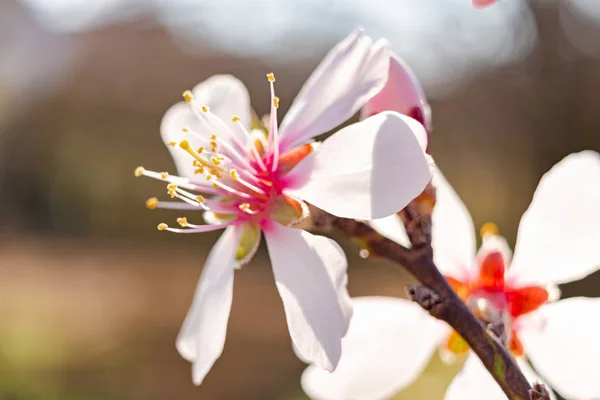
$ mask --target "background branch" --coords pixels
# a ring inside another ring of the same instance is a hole
[[[428,205],[421,196],[399,214],[405,224],[412,245],[410,249],[386,238],[364,223],[349,219],[335,217],[321,210],[311,207],[311,216],[314,229],[325,231],[336,231],[357,240],[373,255],[380,256],[403,266],[425,286],[408,288],[409,295],[433,316],[446,322],[465,339],[510,400],[543,399],[548,397],[548,391],[541,385],[536,385],[532,388],[511,355],[499,339],[478,320],[453,290],[436,266],[433,259],[433,250],[431,246],[431,213],[435,198]],[[424,194],[431,199],[433,189],[430,185]],[[429,208],[429,212],[423,212],[423,207]]]

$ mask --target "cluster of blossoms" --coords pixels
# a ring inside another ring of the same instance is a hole
[[[167,110],[161,126],[162,137],[174,159],[179,175],[137,168],[136,173],[166,182],[171,202],[150,198],[146,207],[202,211],[205,224],[194,224],[181,216],[178,229],[161,223],[157,229],[181,234],[225,230],[208,256],[192,304],[176,343],[179,353],[193,364],[193,381],[199,385],[223,350],[232,297],[234,271],[250,261],[264,233],[277,288],[282,299],[292,343],[299,357],[310,364],[302,376],[302,386],[311,398],[323,400],[371,400],[388,398],[416,380],[437,349],[447,362],[466,357],[465,365],[448,389],[446,399],[505,399],[505,395],[461,337],[445,323],[434,319],[417,305],[403,299],[378,297],[350,298],[347,291],[347,261],[342,250],[333,240],[301,230],[302,222],[309,217],[308,204],[340,217],[366,221],[383,235],[408,247],[408,237],[397,214],[431,182],[437,191],[433,216],[432,244],[436,266],[477,317],[489,321],[501,321],[507,345],[529,380],[540,380],[527,361],[562,395],[579,400],[600,399],[600,383],[575,365],[591,366],[600,356],[595,338],[600,300],[579,298],[556,301],[560,295],[557,285],[585,277],[600,268],[600,252],[593,246],[600,242],[600,156],[590,150],[568,156],[544,176],[520,225],[514,257],[494,224],[482,227],[482,246],[477,253],[473,222],[463,203],[427,154],[427,133],[431,130],[430,111],[421,87],[408,67],[391,50],[384,40],[373,41],[357,29],[335,47],[309,77],[278,127],[277,114],[280,102],[274,91],[275,75],[267,74],[271,95],[270,116],[262,123],[252,116],[248,92],[240,81],[230,76],[215,76],[184,93],[184,101]],[[320,144],[311,139],[335,128],[360,111],[361,121],[341,129]]]
[[[458,294],[477,316],[487,321],[502,321],[509,349],[529,381],[545,381],[567,399],[591,400],[600,398],[600,382],[596,379],[594,366],[600,356],[596,335],[600,324],[600,299],[579,297],[556,301],[561,295],[556,285],[580,279],[600,269],[600,254],[596,246],[600,241],[600,155],[590,150],[570,155],[553,167],[542,179],[520,224],[514,257],[494,225],[488,223],[481,229],[482,245],[476,254],[473,222],[465,206],[438,169],[433,176],[437,199],[432,218],[434,258],[437,266]],[[450,362],[466,357],[463,367],[446,392],[445,400],[459,400],[494,399],[507,399],[502,391],[461,337],[443,322],[436,320],[415,303],[397,298],[366,297],[353,299],[354,316],[343,345],[343,355],[336,372],[330,373],[310,365],[303,374],[302,386],[313,399],[342,400],[354,399],[361,400],[386,399],[414,382],[425,368],[434,352],[438,349],[443,360]],[[401,244],[408,245],[405,229],[397,215],[370,222],[380,233]],[[537,376],[527,362],[531,362],[543,379]]]

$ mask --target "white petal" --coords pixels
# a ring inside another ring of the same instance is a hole
[[[310,76],[291,106],[282,123],[280,131],[282,148],[290,148],[313,137],[331,130],[354,115],[366,102],[383,88],[387,80],[390,53],[389,44],[383,39],[373,43],[372,39],[363,35],[362,30],[356,30],[334,47]]]
[[[600,252],[597,247],[600,242],[600,155],[592,151],[583,151],[566,157],[543,176],[535,193],[531,204],[521,219],[512,267],[509,273],[509,277],[521,283],[563,283],[580,279],[597,270],[600,266]]]
[[[424,130],[423,126],[415,120],[394,112],[384,112],[342,129],[324,141],[318,151],[314,151],[297,165],[289,174],[294,175],[297,169],[305,174],[310,170],[310,175],[305,175],[304,180],[299,179],[288,189],[289,193],[310,203],[336,216],[367,220],[386,217],[402,209],[413,199],[420,194],[431,178],[428,160],[415,135],[414,131]]]
[[[434,167],[432,183],[436,188],[436,203],[432,217],[432,244],[434,251],[434,258],[437,266],[443,274],[460,280],[465,279],[474,260],[476,244],[475,232],[472,219],[465,205],[438,168]]]
[[[288,326],[292,340],[302,358],[329,370],[333,370],[337,366],[341,352],[341,340],[347,331],[352,311],[345,287],[341,290],[347,279],[345,275],[347,263],[344,253],[338,245],[330,239],[314,235],[298,229],[285,227],[276,223],[272,223],[264,231],[278,290],[283,301]]]
[[[475,354],[470,354],[462,369],[451,383],[447,390],[444,400],[505,400],[508,398]],[[530,383],[540,382],[542,381],[531,368],[523,358],[519,358],[516,362]],[[550,398],[555,399],[553,394]]]
[[[196,132],[202,132],[203,128],[196,116],[188,104],[184,102],[180,102],[169,108],[162,119],[160,129],[162,139],[172,156],[179,176],[190,178],[196,178],[195,172],[196,167],[193,166],[193,160],[189,154],[178,146],[182,140],[188,140],[193,149],[205,144],[197,136],[190,133],[184,133],[181,128],[187,128]],[[168,146],[172,142],[176,142],[176,146]]]
[[[446,326],[432,318],[421,307],[404,299],[380,297],[364,297],[353,299],[354,315],[347,335],[342,341],[342,357],[337,369],[332,374],[311,364],[303,373],[301,382],[304,390],[311,398],[322,400],[369,400],[386,399],[412,383],[423,371],[447,330]]]
[[[227,123],[230,129],[237,134],[238,138],[244,142],[246,139],[232,121],[232,117],[236,115],[240,117],[240,121],[248,128],[250,127],[251,112],[250,97],[247,89],[243,83],[238,79],[231,75],[215,75],[194,87],[193,92],[195,100],[200,104],[209,106],[211,112]]]
[[[424,93],[419,82],[414,74],[405,62],[395,54],[392,53],[389,64],[389,74],[387,82],[384,88],[375,96],[368,101],[361,111],[361,118],[363,119],[367,117],[383,111],[395,111],[412,117],[418,120],[425,126],[427,130],[431,130],[431,112]]]
[[[387,217],[368,221],[369,225],[373,228],[380,234],[391,240],[392,240],[406,247],[410,247],[411,244],[406,232],[405,226],[397,214],[394,214]]]
[[[213,247],[207,260],[194,296],[193,302],[177,338],[176,346],[181,356],[193,363],[193,380],[196,385],[201,384],[204,378],[222,352],[225,340],[228,320],[232,301],[233,282],[234,270],[237,266],[235,256],[239,241],[239,230],[234,227],[228,227]]]
[[[597,336],[600,331],[600,299],[584,298],[580,297],[563,300],[545,305],[532,315],[522,321],[519,336],[524,346],[525,352],[538,372],[547,379],[554,389],[565,398],[581,400],[592,400],[600,398],[600,381],[597,374],[600,357],[600,343]]]

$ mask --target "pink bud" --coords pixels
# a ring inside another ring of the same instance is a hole
[[[417,120],[423,124],[427,131],[431,131],[431,123],[430,108],[428,104],[423,91],[416,77],[406,64],[396,55],[392,55],[390,59],[388,80],[384,88],[376,95],[368,101],[361,111],[361,120],[383,111],[395,111],[413,118]]]

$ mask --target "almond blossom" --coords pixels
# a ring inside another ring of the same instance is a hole
[[[420,193],[431,178],[427,157],[417,136],[425,136],[424,129],[414,120],[393,112],[382,113],[342,129],[318,145],[310,139],[334,128],[355,114],[366,102],[383,88],[388,78],[389,46],[385,40],[373,41],[357,29],[334,48],[313,72],[292,104],[280,127],[277,122],[280,100],[275,94],[275,75],[267,74],[271,95],[270,115],[264,128],[251,129],[251,112],[248,92],[240,81],[230,76],[215,76],[184,93],[185,102],[174,105],[163,117],[161,134],[174,159],[179,175],[150,171],[140,166],[135,173],[168,182],[167,192],[174,201],[147,200],[148,208],[164,208],[185,211],[203,211],[207,224],[193,223],[180,216],[178,229],[161,223],[157,229],[178,233],[192,233],[225,230],[209,254],[192,304],[176,342],[179,353],[193,364],[193,382],[199,385],[223,350],[232,297],[234,272],[253,256],[264,233],[278,291],[281,296],[293,345],[302,358],[331,371],[337,366],[341,353],[341,339],[346,334],[352,310],[347,291],[346,258],[340,247],[331,239],[313,235],[295,227],[308,214],[306,202],[337,216],[369,220],[394,214]]]
[[[600,355],[596,337],[600,324],[600,299],[580,297],[557,301],[559,294],[556,285],[580,279],[600,268],[600,252],[596,246],[600,241],[600,157],[597,152],[586,151],[569,155],[544,175],[520,224],[514,257],[494,225],[487,224],[482,228],[483,244],[475,255],[475,237],[472,220],[464,205],[438,170],[434,173],[433,183],[437,189],[437,202],[433,215],[433,244],[435,261],[439,269],[474,313],[484,320],[504,327],[504,339],[525,375],[531,382],[541,380],[528,364],[528,359],[547,383],[564,397],[577,400],[600,399],[600,383],[595,377],[595,366]],[[444,323],[435,319],[417,305],[406,300],[391,298],[359,298],[354,300],[354,316],[343,342],[343,355],[337,370],[332,374],[310,365],[302,376],[303,389],[314,399],[341,400],[385,399],[409,385],[420,375],[437,349],[447,362],[464,354],[466,361],[446,392],[445,399],[450,400],[488,399],[506,399],[505,395],[463,339]],[[409,244],[404,229],[397,216],[370,222],[383,234],[403,244]]]

